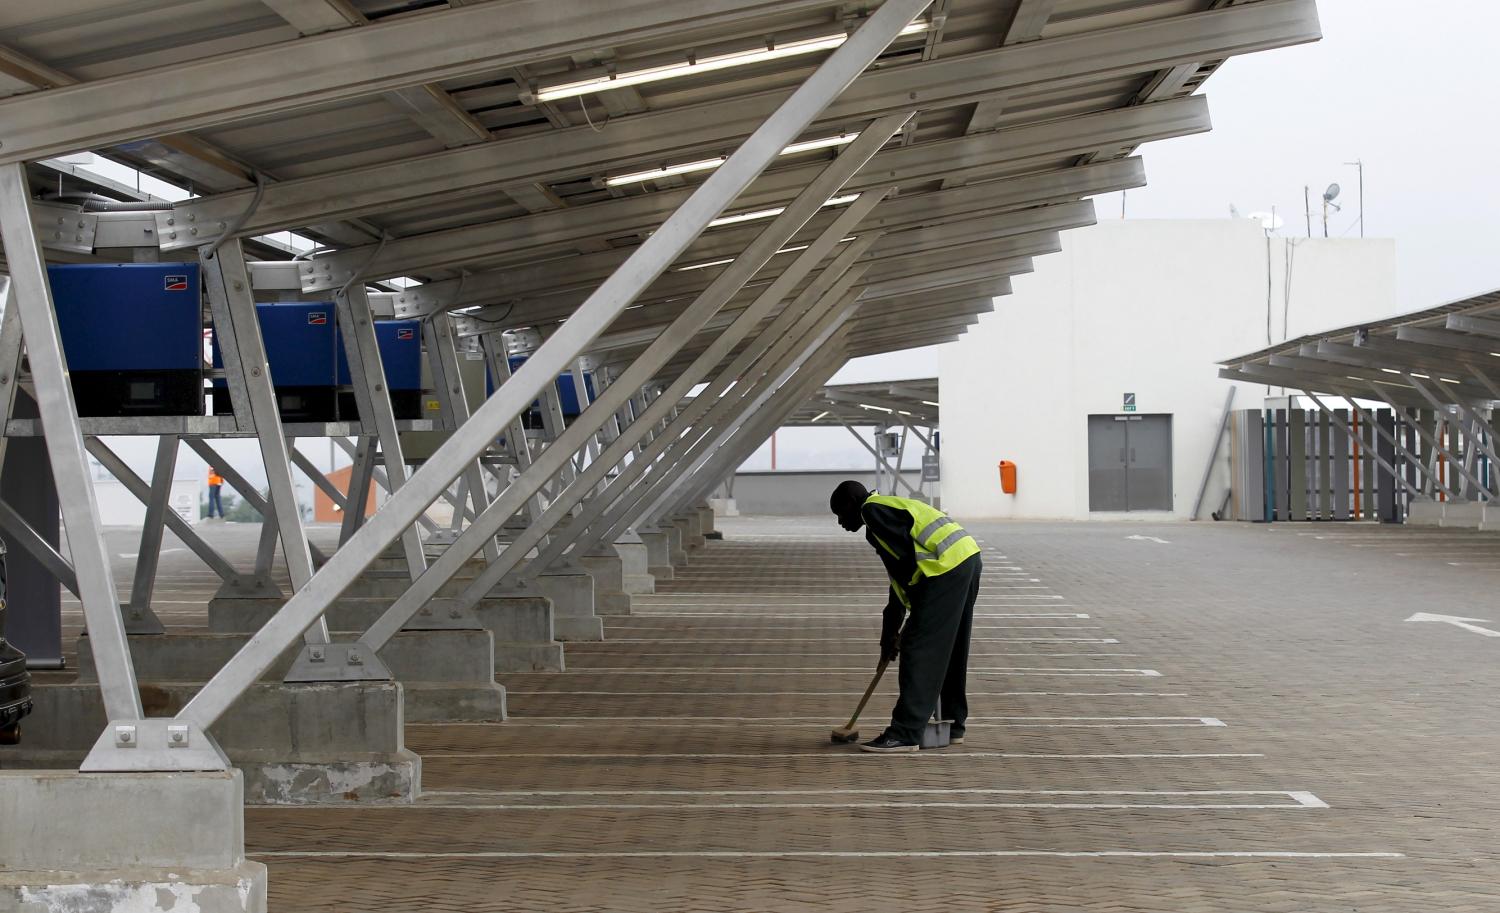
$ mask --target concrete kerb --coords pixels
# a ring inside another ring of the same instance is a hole
[[[403,688],[405,718],[412,722],[473,722],[505,720],[506,714],[505,689],[494,680],[493,636],[488,630],[399,632],[379,654]],[[193,633],[158,635],[132,635],[128,641],[139,681],[154,683],[173,682],[195,683],[208,681],[251,636],[245,633]],[[97,682],[90,641],[86,634],[78,639],[78,682]],[[289,648],[261,678],[264,683],[281,682],[298,653],[301,646]]]
[[[401,686],[395,682],[296,683],[263,683],[252,686],[234,705],[234,711],[216,723],[211,732],[233,764],[243,772],[244,802],[260,805],[410,804],[421,794],[421,759],[404,746],[404,718]],[[55,767],[79,765],[107,724],[99,687],[92,683],[41,685],[33,689],[34,707],[22,745],[0,748],[0,766]],[[200,688],[195,683],[166,683],[140,686],[147,716],[174,716]],[[156,815],[138,820],[161,820]]]
[[[71,771],[2,770],[0,778],[0,831],[0,910],[198,911],[202,913],[264,913],[267,909],[267,871],[264,865],[245,859],[243,833],[244,780],[241,772],[83,774]],[[9,826],[15,822],[45,822],[45,826]]]
[[[498,674],[537,671],[562,671],[564,665],[563,648],[553,631],[554,606],[548,598],[540,594],[532,596],[511,595],[485,597],[474,610],[480,626],[493,636],[494,672]],[[216,633],[250,634],[258,630],[282,605],[282,600],[242,599],[214,599],[208,605],[209,630]],[[392,599],[357,599],[343,598],[333,604],[326,615],[330,630],[337,632],[364,632],[390,606]]]

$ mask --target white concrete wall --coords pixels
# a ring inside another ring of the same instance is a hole
[[[144,523],[145,507],[128,489],[113,479],[96,479],[93,484],[102,524],[106,526],[124,526],[139,527]],[[200,503],[206,483],[197,479],[174,479],[169,505],[189,524],[198,524]]]
[[[941,362],[943,503],[957,515],[970,518],[1162,518],[1165,513],[1090,513],[1087,465],[1087,415],[1121,413],[1123,392],[1136,393],[1139,413],[1173,415],[1173,516],[1190,514],[1230,382],[1217,379],[1217,361],[1267,346],[1268,296],[1272,342],[1397,313],[1393,240],[1270,239],[1251,220],[1111,221],[1065,235],[1063,252],[1038,260],[1036,273],[1014,279],[1013,290],[960,341],[947,347]],[[1018,463],[1018,494],[1002,494],[996,464],[1004,458]],[[1267,388],[1236,384],[1238,407],[1259,405]],[[1213,508],[1228,486],[1223,453],[1208,498]]]
[[[733,493],[739,513],[747,515],[830,516],[828,502],[833,490],[839,482],[848,479],[857,480],[873,490],[876,479],[873,470],[837,470],[765,471],[739,471],[734,478]],[[920,470],[903,470],[903,476],[911,486],[927,493],[937,493],[934,483],[922,484]],[[896,486],[900,496],[910,496],[906,487]],[[893,483],[887,475],[885,493],[890,493]],[[722,496],[725,490],[721,485],[714,495]]]

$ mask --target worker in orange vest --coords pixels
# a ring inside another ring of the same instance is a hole
[[[208,518],[213,519],[216,508],[220,519],[224,519],[224,511],[221,496],[221,489],[225,479],[218,473],[215,467],[209,467],[207,478],[209,492],[208,509]]]

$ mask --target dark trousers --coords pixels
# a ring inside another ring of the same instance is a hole
[[[210,485],[208,495],[208,518],[214,517],[216,509],[220,518],[224,517],[224,511],[221,498],[221,486],[217,485]]]
[[[911,593],[912,607],[901,637],[899,665],[900,693],[888,732],[908,742],[919,742],[922,730],[941,702],[942,718],[952,720],[954,734],[962,733],[968,713],[966,679],[974,605],[979,591],[982,568],[980,554],[975,554],[947,573],[923,580]]]

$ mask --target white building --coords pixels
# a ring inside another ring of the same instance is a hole
[[[1255,220],[1113,221],[1068,233],[1063,252],[1038,259],[1036,273],[1014,279],[1014,292],[944,352],[941,365],[943,503],[966,518],[1186,518],[1192,511],[1229,388],[1237,385],[1236,409],[1260,405],[1268,389],[1218,380],[1216,361],[1325,328],[1397,313],[1394,241],[1270,237]],[[1217,508],[1229,481],[1221,452],[1203,514]],[[997,465],[1002,459],[1017,463],[1017,493],[1003,494]]]

